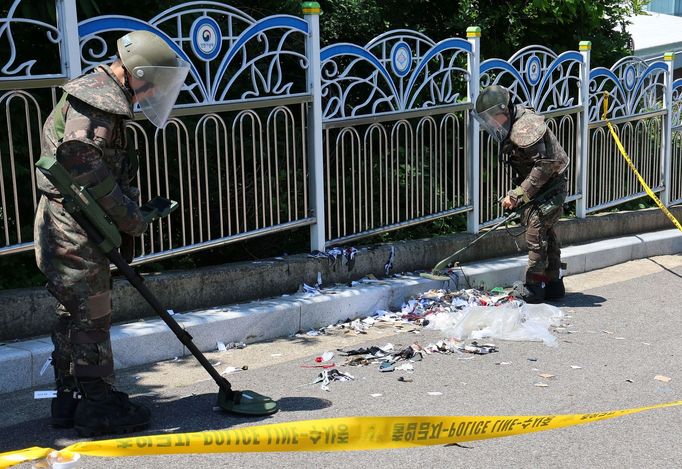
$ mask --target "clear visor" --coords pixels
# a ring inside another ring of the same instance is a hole
[[[505,140],[509,133],[510,119],[508,107],[504,105],[496,105],[480,113],[473,112],[473,115],[484,130],[488,132],[495,140],[501,143]]]
[[[178,58],[178,66],[174,67],[166,66],[146,66],[136,67],[133,72],[133,80],[130,80],[130,85],[143,113],[156,127],[160,128],[164,126],[186,78],[190,67],[188,63]]]

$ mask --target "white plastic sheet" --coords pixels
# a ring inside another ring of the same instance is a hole
[[[429,323],[425,328],[443,331],[447,336],[460,340],[490,338],[514,341],[541,341],[550,346],[557,346],[557,338],[548,330],[552,326],[558,326],[564,315],[561,310],[553,306],[545,304],[531,304],[511,302],[496,307],[480,306],[473,305],[456,312],[439,313],[429,317]]]

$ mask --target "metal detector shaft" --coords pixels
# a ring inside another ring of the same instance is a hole
[[[461,253],[466,250],[500,226],[510,221],[514,218],[518,216],[517,211],[514,211],[501,221],[491,227],[485,232],[473,240],[465,246],[441,261],[435,265],[431,272],[439,271],[443,269],[455,258]]]
[[[147,302],[161,318],[181,342],[193,355],[210,375],[219,387],[228,395],[232,394],[231,385],[210,363],[203,354],[192,341],[192,336],[180,326],[177,322],[162,306],[158,300],[146,286],[143,279],[123,258],[117,250],[114,248],[105,254],[108,258],[137,290]],[[71,214],[74,219],[85,231],[90,239],[97,244],[101,243],[103,237],[86,217],[80,212],[77,211]]]

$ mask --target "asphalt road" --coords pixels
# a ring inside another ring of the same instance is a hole
[[[456,355],[430,355],[414,365],[413,382],[401,382],[396,379],[407,372],[380,373],[376,366],[339,368],[355,376],[355,382],[332,382],[328,392],[309,384],[319,371],[302,367],[327,350],[393,343],[397,348],[417,341],[423,345],[444,337],[436,331],[413,331],[416,327],[374,327],[364,335],[339,332],[328,336],[287,338],[208,356],[220,371],[229,366],[248,365],[249,369],[229,376],[235,388],[249,388],[279,398],[281,412],[268,418],[237,418],[213,410],[217,387],[191,357],[128,370],[119,374],[119,387],[153,408],[152,428],[146,434],[213,430],[308,419],[368,415],[531,415],[599,412],[682,400],[682,318],[679,304],[682,285],[682,254],[641,260],[566,278],[568,296],[559,305],[567,317],[557,333],[560,345],[553,349],[540,343],[496,341],[500,352],[466,359]],[[106,468],[335,467],[649,467],[679,467],[682,460],[682,407],[672,407],[569,428],[512,437],[471,442],[456,446],[439,446],[375,451],[267,453],[163,456],[128,458],[83,458],[78,467]],[[51,429],[48,424],[49,401],[32,399],[32,390],[3,395],[0,411],[0,452],[34,446],[61,448],[77,440],[74,431]],[[657,374],[670,377],[667,383],[653,379]],[[547,387],[534,386],[539,382],[547,383]]]

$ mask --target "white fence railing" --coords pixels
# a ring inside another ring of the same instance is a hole
[[[481,62],[480,29],[468,28],[466,38],[433,39],[411,30],[384,32],[365,45],[340,43],[320,49],[319,8],[314,2],[303,3],[303,18],[281,14],[257,19],[219,1],[190,1],[146,19],[112,15],[77,20],[75,0],[54,0],[55,18],[20,18],[17,13],[22,0],[14,0],[0,23],[0,112],[0,255],[32,249],[32,220],[37,201],[33,165],[39,156],[42,123],[59,96],[58,85],[115,57],[114,39],[129,30],[146,29],[162,36],[193,67],[167,126],[158,131],[138,113],[127,129],[142,158],[137,183],[142,189],[141,202],[159,194],[179,201],[182,208],[164,221],[155,223],[137,248],[136,263],[144,262],[308,225],[312,250],[456,214],[466,214],[468,231],[475,232],[502,216],[497,199],[511,188],[511,179],[498,159],[499,146],[480,130],[470,113],[480,89],[497,83],[509,88],[517,101],[541,111],[571,158],[569,196],[579,217],[641,197],[644,192],[621,158],[601,116],[604,93],[609,92],[608,119],[615,124],[626,149],[651,188],[669,205],[682,202],[682,81],[671,80],[672,55],[650,64],[629,56],[609,68],[590,68],[590,42],[581,42],[577,50],[558,54],[542,46],[527,46],[507,60],[491,58]]]

